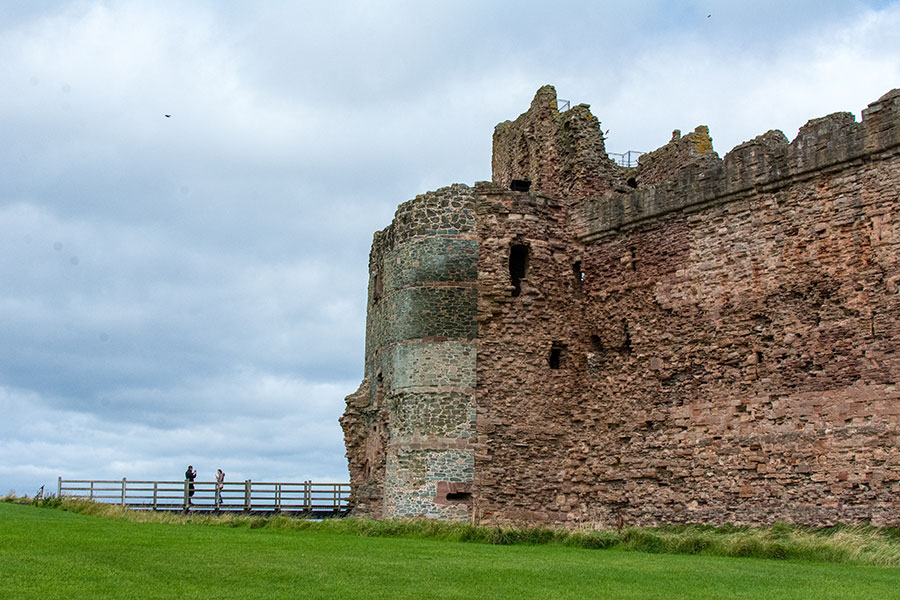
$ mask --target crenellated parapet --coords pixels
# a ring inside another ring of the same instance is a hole
[[[743,197],[757,190],[775,190],[824,173],[853,167],[858,163],[880,160],[900,153],[900,90],[894,89],[864,110],[862,122],[857,122],[851,113],[842,112],[811,120],[801,128],[795,139],[790,143],[781,131],[772,131],[735,147],[720,162],[714,159],[698,160],[698,154],[687,151],[696,147],[696,139],[689,144],[677,136],[668,144],[650,155],[650,161],[643,157],[633,176],[638,187],[632,191],[621,188],[587,200],[580,210],[583,238],[587,241],[648,219],[681,210],[696,210],[709,203],[726,202]],[[664,159],[667,164],[663,169],[657,166]],[[671,176],[659,175],[668,172]]]

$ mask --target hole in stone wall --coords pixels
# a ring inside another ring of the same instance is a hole
[[[376,374],[376,383],[375,400],[375,404],[376,408],[381,406],[383,398],[384,391],[384,387],[383,376],[380,369]]]
[[[633,188],[637,188],[638,186],[636,179],[637,178],[631,177],[627,179],[626,183],[629,187]]]
[[[623,320],[624,338],[622,349],[626,354],[631,353],[632,349],[632,343],[631,336],[627,320]]]
[[[376,272],[374,276],[373,286],[372,301],[373,305],[378,302],[381,298],[383,294],[383,286],[382,277],[380,273]]]
[[[472,494],[469,492],[452,492],[447,494],[446,499],[451,502],[464,502],[468,501],[472,498]]]
[[[630,259],[629,262],[631,270],[634,271],[636,270],[636,248],[632,246],[629,250],[629,255]]]
[[[600,370],[606,358],[606,353],[601,338],[595,334],[590,336],[590,350],[586,356],[587,364],[590,370],[596,372]]]
[[[530,190],[531,180],[512,179],[510,186],[510,190],[514,191],[523,192],[527,192]]]
[[[559,342],[554,342],[551,347],[549,358],[549,364],[550,368],[555,370],[563,367],[565,362],[565,352],[566,348],[565,345]]]
[[[584,274],[582,269],[582,265],[581,261],[575,261],[572,268],[575,280],[576,286],[580,288],[583,282],[584,278]]]
[[[526,277],[529,257],[529,249],[527,245],[521,244],[515,244],[510,247],[509,264],[510,279],[514,289],[512,294],[514,297],[521,295],[521,280]]]
[[[559,369],[561,360],[561,349],[557,348],[552,348],[549,360],[549,365],[551,369]]]

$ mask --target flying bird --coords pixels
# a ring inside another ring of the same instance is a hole
[[[171,118],[171,114],[165,114],[165,116],[164,114],[165,118]]]

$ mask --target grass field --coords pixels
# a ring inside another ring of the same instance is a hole
[[[0,598],[20,599],[37,598],[235,599],[278,598],[428,598],[477,600],[491,598],[755,599],[820,598],[900,599],[900,568],[737,558],[652,554],[614,550],[589,550],[556,545],[508,546],[399,538],[374,538],[323,530],[281,530],[267,527],[253,528],[247,522],[231,528],[189,523],[143,523],[0,502]]]

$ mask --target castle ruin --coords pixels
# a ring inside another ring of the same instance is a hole
[[[718,157],[703,126],[641,157],[637,168],[623,169],[608,157],[599,123],[585,104],[560,112],[553,87],[541,87],[527,112],[496,127],[493,140],[493,181],[445,187],[400,204],[392,224],[375,234],[370,256],[364,380],[342,416],[356,514],[378,518],[415,517],[551,524],[770,523],[780,521],[817,525],[843,522],[900,525],[900,258],[900,94],[896,88],[868,106],[860,123],[848,112],[810,120],[790,143],[781,131],[770,131]]]

